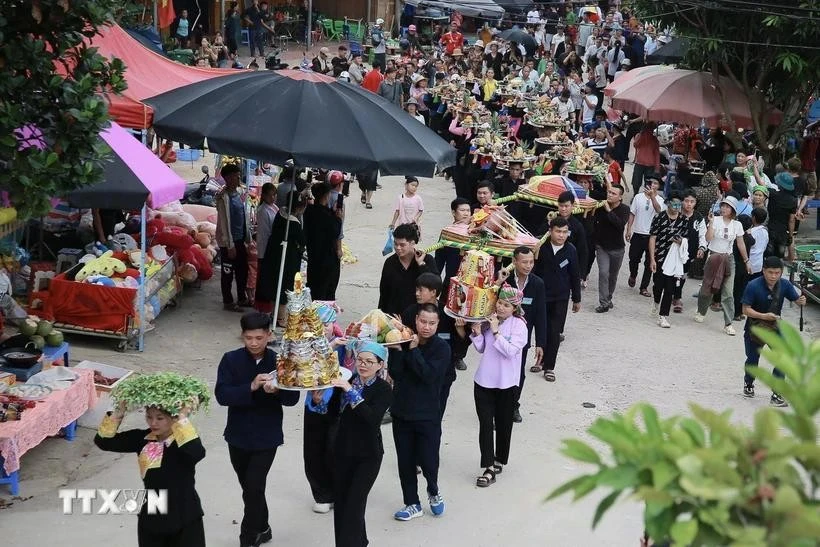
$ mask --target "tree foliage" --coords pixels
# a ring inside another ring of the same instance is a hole
[[[104,159],[110,153],[97,136],[109,121],[108,103],[103,93],[118,93],[125,89],[122,62],[117,59],[107,60],[84,41],[97,35],[99,28],[108,23],[112,11],[118,4],[118,0],[6,0],[0,4],[0,189],[8,190],[21,218],[43,215],[49,208],[49,198],[64,195],[71,190],[101,181]]]
[[[780,0],[776,3],[766,3],[761,0],[636,0],[633,4],[643,19],[658,19],[662,27],[674,25],[678,35],[690,38],[685,65],[696,70],[703,70],[727,77],[739,85],[749,98],[754,125],[754,129],[759,146],[763,152],[783,145],[783,138],[803,115],[809,98],[818,91],[820,73],[820,0]],[[767,121],[772,105],[784,113],[783,123],[770,127]],[[733,122],[729,120],[732,129],[736,129]]]
[[[573,491],[575,501],[599,488],[607,492],[593,516],[593,528],[619,497],[633,496],[644,503],[644,527],[651,540],[682,546],[720,545],[754,547],[808,547],[820,544],[820,515],[817,498],[820,487],[820,448],[817,444],[817,417],[820,410],[820,339],[807,345],[793,326],[780,321],[780,334],[754,326],[756,332],[769,345],[761,354],[786,374],[782,380],[763,368],[748,367],[749,372],[784,397],[790,403],[790,410],[766,408],[756,411],[752,427],[731,423],[729,411],[717,412],[690,404],[692,416],[674,416],[663,420],[650,404],[637,404],[624,413],[596,420],[587,432],[607,447],[608,455],[577,439],[565,440],[561,452],[570,458],[596,467],[595,471],[574,479],[557,488],[548,499]]]

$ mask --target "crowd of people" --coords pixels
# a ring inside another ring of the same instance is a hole
[[[383,463],[382,423],[391,423],[402,501],[394,519],[405,522],[425,515],[417,481],[423,476],[429,512],[436,517],[445,514],[445,499],[438,482],[442,425],[450,390],[471,347],[480,355],[472,380],[477,422],[477,488],[491,487],[509,464],[514,424],[522,422],[521,395],[528,371],[553,384],[567,315],[577,313],[594,264],[598,270],[597,314],[613,312],[620,268],[628,260],[628,287],[646,299],[659,328],[670,329],[674,315],[684,313],[683,288],[688,278],[702,279],[693,321],[704,323],[709,309],[722,312],[723,332],[735,337],[735,322],[744,321],[745,365],[757,366],[762,343],[750,330],[754,324],[774,329],[785,299],[804,306],[806,298],[782,276],[785,259],[794,256],[793,234],[816,183],[817,128],[808,128],[804,145],[814,153],[786,159],[770,170],[752,149],[738,149],[719,129],[707,134],[689,126],[674,129],[675,136],[685,135],[683,151],[667,129],[633,115],[610,121],[602,106],[605,85],[644,61],[668,37],[614,4],[605,15],[551,7],[528,12],[525,27],[536,47],[503,40],[487,27],[468,45],[457,21],[425,38],[410,24],[398,59],[387,59],[382,19],[373,30],[374,62],[368,70],[360,54],[341,44],[335,57],[323,46],[310,65],[313,70],[368,89],[401,107],[457,147],[457,164],[443,174],[454,182],[455,198],[450,205],[453,225],[468,225],[474,212],[512,195],[534,174],[561,174],[573,181],[572,189],[559,194],[554,211],[513,201],[506,210],[543,243],[537,253],[529,246],[516,247],[510,260],[499,261],[497,304],[485,321],[467,322],[444,313],[447,288],[463,257],[461,250],[447,246],[429,254],[419,247],[424,206],[417,178],[409,176],[389,215],[392,250],[381,270],[377,307],[413,330],[412,340],[395,347],[346,338],[337,324],[337,308],[325,302],[319,310],[326,337],[353,374],[326,389],[307,392],[304,403],[303,451],[305,471],[317,514],[333,511],[336,546],[364,547],[368,544],[365,515],[368,496]],[[285,298],[306,257],[308,286],[315,301],[337,301],[346,203],[352,181],[358,180],[363,207],[370,209],[379,174],[283,168],[276,188],[271,182],[261,187],[261,202],[253,215],[240,189],[240,168],[229,164],[220,171],[226,187],[216,198],[224,309],[241,312],[243,347],[224,354],[218,368],[215,399],[229,410],[224,436],[244,501],[240,546],[257,546],[272,539],[265,495],[266,478],[283,439],[282,414],[300,400],[297,392],[278,389],[270,382],[278,356],[269,345],[271,329],[286,326]],[[456,82],[507,123],[509,140],[531,146],[539,133],[513,105],[505,104],[496,90],[514,79],[522,92],[550,102],[571,139],[600,155],[607,169],[595,177],[568,173],[565,162],[544,152],[534,161],[484,162],[476,157],[473,128],[464,122],[464,113],[434,92],[438,86]],[[170,443],[167,462],[185,469],[176,487],[188,504],[183,521],[163,529],[174,545],[198,545],[202,515],[191,472],[205,452],[185,416],[168,425],[149,415],[152,435]],[[141,451],[144,439],[115,437],[108,421],[96,441],[103,449]],[[252,299],[248,291],[251,242],[256,249],[256,289]],[[600,202],[592,212],[575,213],[581,193]],[[742,395],[754,397],[754,379],[745,373]],[[630,182],[623,172],[631,148],[635,150]],[[226,58],[236,53],[236,34],[223,46]],[[203,57],[213,58],[214,47],[202,40]],[[149,545],[148,528],[140,527],[140,544]],[[771,393],[771,405],[786,406],[779,393]],[[254,1],[252,9],[264,10],[266,3]],[[256,11],[244,14],[256,26]]]

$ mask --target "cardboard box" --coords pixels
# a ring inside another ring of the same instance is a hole
[[[118,367],[86,360],[79,363],[75,368],[92,369],[98,371],[105,376],[109,378],[117,378],[116,382],[110,386],[95,383],[95,387],[98,397],[97,404],[85,412],[78,420],[78,425],[85,428],[96,429],[99,425],[105,413],[114,409],[114,405],[109,392],[125,378],[131,375],[133,371]]]
[[[123,368],[85,360],[81,362],[74,368],[91,369],[98,371],[103,375],[109,378],[117,378],[116,382],[110,385],[99,384],[95,383],[95,387],[98,393],[103,392],[109,392],[124,379],[134,372]]]

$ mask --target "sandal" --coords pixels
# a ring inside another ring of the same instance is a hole
[[[366,203],[366,198],[363,194],[361,197],[361,203],[364,204]]]
[[[542,372],[543,368],[541,366],[537,365],[533,365],[532,367],[531,365],[530,372],[533,373],[537,373]]]
[[[491,468],[486,468],[483,472],[476,480],[476,486],[484,488],[487,487],[496,482],[496,472]]]
[[[650,297],[652,296],[650,292],[646,289],[641,289],[639,293],[641,295],[645,297]]]
[[[550,382],[554,382],[557,380],[553,371],[547,371],[545,372],[544,373],[544,377],[546,381]]]
[[[235,303],[231,303],[229,304],[225,304],[223,305],[223,309],[227,311],[240,312],[244,311],[240,305]]]
[[[496,475],[500,475],[503,471],[503,465],[498,463],[494,463],[496,464],[493,464],[492,469],[495,473]]]
[[[365,204],[366,209],[371,209],[373,208],[372,204],[368,203]]]

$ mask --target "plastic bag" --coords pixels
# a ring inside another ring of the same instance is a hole
[[[388,228],[387,233],[387,238],[384,246],[382,252],[383,256],[386,256],[394,251],[394,243],[392,230]]]

